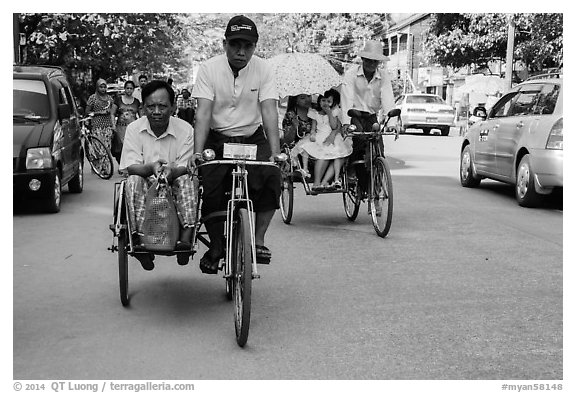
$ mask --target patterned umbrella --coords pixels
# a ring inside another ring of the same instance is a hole
[[[342,82],[342,78],[330,64],[328,61],[318,54],[310,53],[289,53],[278,55],[269,59],[274,71],[278,93],[281,98],[291,95],[306,94],[321,94],[330,88],[339,86]]]

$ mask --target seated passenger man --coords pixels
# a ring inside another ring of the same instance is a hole
[[[141,241],[146,203],[145,199],[148,188],[159,174],[163,172],[171,186],[181,227],[180,238],[176,246],[176,250],[190,250],[192,230],[195,220],[196,191],[187,172],[187,164],[193,153],[193,127],[184,120],[171,116],[174,110],[175,94],[166,81],[155,80],[145,85],[142,91],[142,101],[144,116],[129,124],[126,132],[119,169],[129,174],[126,184],[126,198],[128,205],[128,217],[133,229],[132,237],[136,251],[142,250]],[[153,254],[137,254],[136,256],[146,271],[154,269]],[[190,255],[178,253],[178,264],[186,265]]]

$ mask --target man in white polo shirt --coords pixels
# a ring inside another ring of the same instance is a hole
[[[192,95],[197,101],[195,128],[195,156],[199,157],[204,148],[214,149],[217,158],[222,158],[224,142],[233,142],[258,145],[257,160],[273,160],[274,155],[280,154],[277,107],[278,96],[271,66],[265,60],[253,55],[258,41],[258,31],[253,21],[242,15],[232,17],[227,26],[223,43],[225,54],[216,56],[203,63],[197,75]],[[202,218],[207,219],[206,228],[210,238],[211,247],[199,262],[202,272],[209,274],[217,274],[218,262],[225,255],[222,217],[214,213],[226,210],[227,200],[225,193],[230,189],[229,174],[231,168],[227,166],[202,167],[203,191]],[[279,204],[281,178],[277,167],[249,167],[248,186],[256,215],[255,236],[257,263],[270,263],[271,251],[264,244],[264,237],[270,222]]]

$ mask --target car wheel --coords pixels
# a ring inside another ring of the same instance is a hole
[[[60,211],[62,191],[60,175],[59,171],[56,172],[50,193],[49,199],[47,201],[46,208],[47,212],[52,213],[56,213]]]
[[[84,179],[83,174],[83,170],[84,162],[83,157],[79,162],[78,172],[76,176],[75,176],[70,180],[68,184],[68,188],[71,193],[81,193],[83,190],[83,183]]]
[[[473,188],[478,187],[481,181],[482,180],[474,175],[472,165],[473,165],[471,155],[470,148],[470,144],[464,147],[461,153],[460,168],[460,179],[462,187]]]
[[[522,157],[516,173],[516,183],[515,190],[516,198],[520,206],[527,207],[534,207],[540,204],[542,199],[542,196],[536,192],[534,182],[534,175],[530,163],[530,157],[528,153]]]

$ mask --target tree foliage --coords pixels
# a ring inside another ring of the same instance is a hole
[[[26,35],[24,61],[29,64],[50,64],[81,72],[91,71],[93,79],[100,77],[110,80],[137,72],[172,76],[177,83],[188,80],[192,67],[192,61],[202,61],[222,52],[222,42],[226,25],[233,14],[213,13],[189,14],[109,13],[61,14],[20,14],[20,31]],[[289,51],[310,52],[320,53],[330,60],[337,70],[342,71],[342,63],[349,61],[362,46],[366,39],[380,39],[390,23],[388,14],[337,13],[261,13],[246,15],[253,19],[258,27],[260,38],[257,48],[257,54],[266,58]]]
[[[183,59],[181,55],[184,42],[182,24],[179,16],[174,14],[92,14],[21,14],[20,31],[26,34],[27,42],[25,54],[25,62],[31,64],[47,64],[63,66],[64,68],[84,71],[91,69],[94,77],[113,78],[139,70],[151,73],[167,73],[181,67]]]
[[[290,51],[319,53],[331,58],[336,63],[347,60],[362,46],[365,39],[379,39],[386,30],[389,23],[389,14],[335,13],[272,13],[270,14],[245,14],[257,24],[260,37],[257,48],[257,54],[262,57],[267,58]],[[226,25],[233,14],[190,14],[187,18],[187,26],[190,50],[194,59],[200,61],[222,52],[222,42]]]
[[[495,60],[504,60],[506,56],[509,19],[512,19],[515,25],[515,42],[514,59],[523,61],[528,67],[530,71],[537,71],[547,67],[560,66],[563,61],[563,31],[562,27],[563,19],[562,14],[525,14],[433,14],[433,21],[430,27],[430,33],[425,44],[427,58],[432,62],[456,68],[471,65],[482,67]]]

